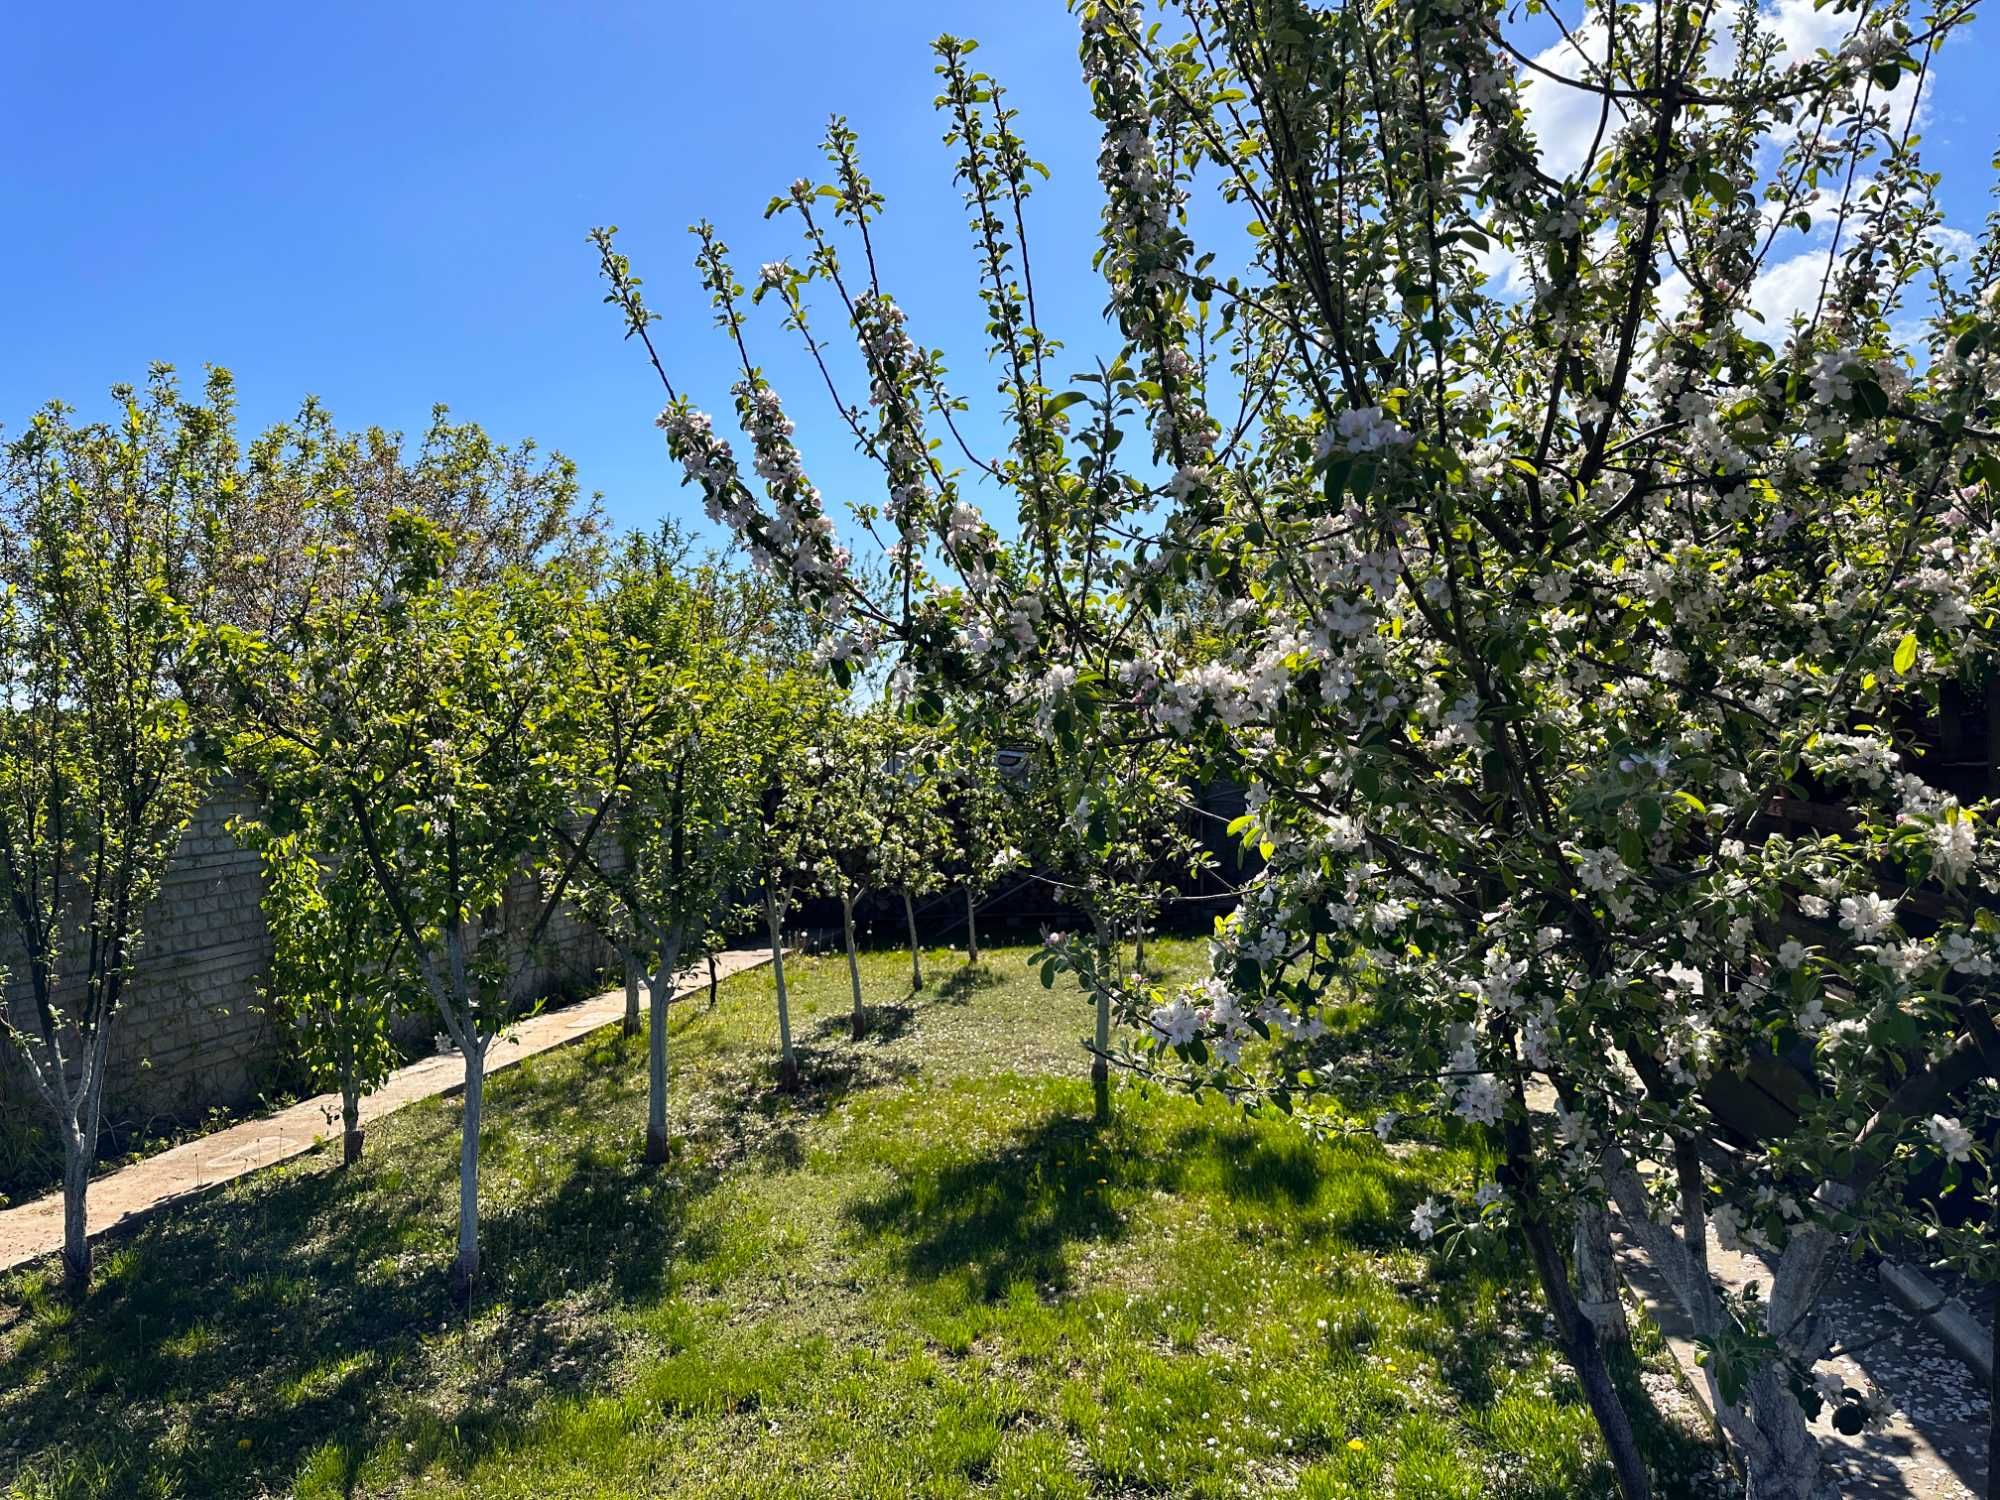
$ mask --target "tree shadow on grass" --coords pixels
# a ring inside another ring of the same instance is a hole
[[[1561,1358],[1560,1349],[1543,1324],[1540,1302],[1522,1299],[1508,1319],[1513,1334],[1487,1327],[1471,1328],[1453,1321],[1426,1335],[1403,1335],[1434,1360],[1443,1383],[1466,1413],[1492,1413],[1506,1398],[1512,1374],[1548,1346]],[[1605,1347],[1606,1360],[1642,1450],[1655,1475],[1660,1500],[1691,1500],[1712,1495],[1719,1459],[1710,1438],[1662,1412],[1640,1362],[1629,1346]],[[1524,1253],[1512,1240],[1500,1240],[1473,1256],[1433,1267],[1429,1277],[1432,1292],[1444,1301],[1474,1304],[1530,1286],[1533,1278]],[[1523,1474],[1522,1500],[1569,1500],[1568,1479]],[[1586,1398],[1567,1364],[1559,1365],[1550,1392],[1566,1405],[1582,1410]]]
[[[938,999],[948,1004],[963,1005],[971,1003],[978,991],[1002,987],[1003,979],[984,961],[976,965],[968,963],[933,981],[931,989]]]
[[[793,1047],[799,1070],[797,1086],[787,1089],[780,1082],[773,1057],[743,1051],[714,1060],[704,1072],[697,1109],[687,1123],[683,1144],[703,1160],[705,1171],[718,1175],[745,1161],[792,1170],[804,1163],[800,1130],[855,1093],[910,1080],[920,1071],[915,1061],[883,1045],[907,1028],[896,1024],[891,1038],[871,1035],[858,1043],[850,1039],[846,1014],[823,1020],[811,1037]],[[901,1007],[876,1007],[874,1011],[907,1010]]]
[[[455,1110],[421,1121],[417,1135],[345,1172],[308,1164],[157,1215],[101,1252],[99,1280],[81,1307],[63,1309],[40,1274],[0,1283],[0,1299],[22,1309],[0,1360],[0,1473],[64,1469],[90,1495],[281,1493],[323,1447],[336,1471],[404,1429],[411,1394],[426,1393],[446,1437],[414,1443],[411,1464],[443,1442],[447,1461],[476,1459],[547,1395],[593,1390],[618,1351],[612,1320],[580,1313],[577,1305],[659,1295],[677,1264],[708,1252],[688,1223],[688,1209],[713,1178],[651,1170],[588,1140],[543,1169],[527,1199],[488,1210],[482,1227],[483,1275],[470,1318],[452,1305],[447,1285],[455,1212]],[[574,1080],[550,1080],[574,1106]],[[506,1100],[527,1115],[541,1100]]]
[[[1175,1164],[1135,1148],[1117,1123],[1103,1128],[1086,1118],[1058,1115],[1017,1132],[1008,1143],[974,1157],[908,1169],[892,1189],[854,1205],[847,1213],[856,1229],[889,1244],[905,1275],[921,1279],[963,1276],[971,1293],[989,1302],[1004,1297],[1015,1282],[1031,1282],[1049,1296],[1069,1289],[1068,1247],[1079,1242],[1111,1242],[1125,1236],[1128,1219],[1112,1202],[1118,1189],[1173,1189],[1180,1175]]]
[[[907,1003],[868,1003],[864,1010],[864,1034],[858,1039],[852,1036],[852,1013],[846,1010],[819,1018],[809,1035],[808,1048],[826,1051],[824,1043],[847,1041],[860,1045],[886,1046],[901,1040],[910,1033],[915,1023],[917,1010]]]
[[[1213,1125],[1189,1126],[1176,1133],[1175,1151],[1202,1151],[1212,1156],[1220,1166],[1224,1189],[1233,1198],[1264,1204],[1302,1206],[1318,1198],[1326,1178],[1326,1167],[1317,1147],[1301,1132],[1281,1137],[1235,1129],[1216,1129]]]

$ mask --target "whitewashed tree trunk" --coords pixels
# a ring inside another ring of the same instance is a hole
[[[1723,1402],[1712,1368],[1707,1372],[1710,1401],[1744,1468],[1748,1500],[1839,1500],[1839,1487],[1823,1470],[1820,1445],[1776,1363],[1768,1363],[1749,1381],[1742,1406]],[[1603,1154],[1605,1180],[1629,1230],[1635,1234],[1691,1319],[1697,1338],[1714,1340],[1730,1326],[1727,1309],[1706,1270],[1705,1251],[1698,1257],[1688,1246],[1698,1238],[1705,1244],[1706,1224],[1697,1219],[1687,1224],[1687,1240],[1653,1218],[1645,1185],[1629,1158],[1615,1146]],[[1769,1314],[1771,1331],[1788,1353],[1809,1363],[1824,1350],[1822,1316],[1814,1312],[1837,1240],[1829,1231],[1809,1226],[1795,1235],[1784,1252],[1772,1280]]]
[[[87,1196],[93,1152],[78,1121],[65,1119],[60,1130],[63,1151],[64,1245],[62,1256],[62,1276],[65,1293],[74,1300],[88,1291],[92,1268],[92,1252],[88,1237],[87,1214]]]
[[[781,1085],[787,1088],[796,1087],[799,1071],[792,1045],[782,939],[781,914],[775,899],[767,893],[766,912],[772,955],[781,1048],[779,1077]]]
[[[912,988],[920,991],[924,985],[921,957],[921,947],[912,894],[906,887],[902,892],[908,930],[912,967]]]
[[[1591,1323],[1602,1346],[1629,1344],[1630,1336],[1610,1234],[1609,1211],[1600,1204],[1586,1203],[1580,1207],[1574,1229],[1573,1250],[1579,1310]]]
[[[50,1045],[49,1068],[55,1079],[53,1092],[43,1080],[45,1097],[57,1105],[64,1152],[64,1207],[65,1237],[62,1261],[65,1294],[75,1300],[88,1292],[93,1258],[88,1236],[87,1199],[90,1176],[99,1137],[103,1088],[108,1068],[109,1018],[100,1018],[83,1055],[82,1075],[74,1095],[66,1093],[66,1076],[59,1046]]]
[[[859,1041],[866,1033],[866,1019],[856,946],[853,917],[853,902],[850,894],[843,893],[842,900],[845,951],[850,977],[852,1008],[852,1037]]]
[[[624,970],[625,1008],[622,1026],[623,1033],[628,1036],[636,1035],[640,1028],[641,1016],[639,992],[641,985],[641,960],[636,945],[628,942],[621,947]]]
[[[460,1046],[464,1065],[464,1082],[460,1161],[460,1210],[457,1259],[452,1272],[453,1291],[469,1301],[478,1280],[480,1261],[478,1234],[478,1175],[486,1042],[469,1016]]]
[[[668,1094],[668,1021],[682,939],[676,934],[661,946],[661,960],[650,985],[649,1008],[649,1089],[648,1122],[644,1159],[649,1163],[658,1164],[667,1161],[669,1144],[667,1114]]]
[[[1095,997],[1095,1043],[1091,1071],[1094,1099],[1094,1117],[1098,1123],[1108,1123],[1111,1118],[1108,1054],[1110,1039],[1110,1011],[1108,983],[1112,945],[1101,921],[1093,916],[1093,925],[1096,937],[1099,977]]]
[[[359,1122],[359,1091],[353,1082],[352,1075],[348,1074],[342,1078],[342,1166],[350,1166],[360,1160],[363,1152],[364,1135]]]
[[[975,966],[980,963],[980,956],[976,918],[976,904],[972,888],[968,885],[965,890],[967,925],[968,964]]]

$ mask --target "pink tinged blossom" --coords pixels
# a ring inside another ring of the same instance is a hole
[[[1200,1018],[1194,1007],[1182,996],[1168,1004],[1157,1008],[1149,1016],[1149,1022],[1165,1046],[1184,1046],[1194,1040],[1200,1028]]]

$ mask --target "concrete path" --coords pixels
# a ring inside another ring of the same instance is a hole
[[[1812,1426],[1841,1495],[1852,1500],[1981,1500],[1987,1493],[1985,1452],[1987,1405],[1981,1383],[1929,1327],[1892,1302],[1874,1272],[1864,1266],[1846,1265],[1836,1272],[1822,1299],[1830,1312],[1839,1352],[1816,1368],[1836,1373],[1856,1389],[1879,1388],[1892,1399],[1894,1410],[1883,1429],[1849,1436],[1835,1431],[1824,1415]],[[1624,1231],[1622,1217],[1614,1210],[1611,1218],[1621,1274],[1660,1327],[1689,1387],[1713,1421],[1706,1371],[1700,1367],[1691,1322],[1646,1255]],[[1739,1295],[1751,1282],[1771,1286],[1772,1262],[1755,1252],[1725,1250],[1711,1230],[1708,1240],[1709,1265],[1720,1282]]]
[[[87,1195],[91,1236],[178,1200],[309,1151],[319,1142],[339,1139],[339,1095],[325,1094],[172,1148],[95,1179]],[[568,1043],[622,1019],[625,1002],[622,989],[521,1021],[494,1044],[488,1055],[488,1075]],[[0,1272],[59,1251],[63,1235],[62,1197],[60,1191],[0,1213]],[[415,1101],[455,1091],[463,1085],[463,1061],[451,1050],[399,1069],[383,1087],[361,1101],[363,1126]],[[718,973],[724,978],[769,961],[769,950],[728,950],[718,955]],[[706,964],[676,976],[676,997],[707,987]]]

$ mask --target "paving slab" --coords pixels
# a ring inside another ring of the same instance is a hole
[[[1867,1264],[1848,1264],[1836,1272],[1823,1296],[1836,1341],[1835,1356],[1819,1365],[1858,1389],[1877,1388],[1889,1395],[1895,1409],[1880,1431],[1840,1434],[1823,1415],[1811,1428],[1821,1442],[1826,1465],[1849,1500],[1985,1500],[1988,1399],[1980,1381],[1928,1326],[1894,1303]],[[1713,1406],[1705,1372],[1698,1363],[1692,1325],[1666,1283],[1622,1227],[1622,1217],[1614,1210],[1612,1220],[1620,1272],[1661,1330],[1689,1386],[1713,1423]],[[1752,1281],[1770,1287],[1773,1266],[1755,1252],[1725,1250],[1711,1231],[1708,1242],[1709,1266],[1720,1283],[1739,1293]]]
[[[1987,1453],[1989,1403],[1984,1379],[1950,1350],[1933,1325],[1899,1306],[1871,1263],[1841,1266],[1823,1294],[1835,1340],[1835,1357],[1819,1365],[1858,1389],[1877,1388],[1891,1397],[1895,1412],[1879,1430],[1848,1436],[1835,1430],[1825,1415],[1813,1424],[1828,1468],[1849,1500],[1984,1500],[1988,1494]],[[1689,1389],[1714,1428],[1714,1397],[1699,1361],[1691,1321],[1614,1206],[1610,1215],[1619,1273],[1660,1329]],[[1754,1251],[1725,1250],[1710,1227],[1707,1264],[1719,1283],[1738,1295],[1753,1282],[1770,1288],[1773,1265]],[[1530,1110],[1554,1111],[1555,1090],[1538,1078],[1526,1091]]]
[[[307,1099],[265,1117],[245,1121],[176,1146],[92,1180],[88,1197],[89,1234],[94,1238],[168,1205],[271,1165],[296,1157],[339,1135],[340,1101],[336,1092]],[[622,1020],[626,1001],[621,987],[573,1005],[525,1018],[507,1031],[488,1053],[489,1075]],[[59,1251],[63,1238],[63,1195],[58,1191],[0,1213],[0,1272]],[[360,1101],[363,1127],[415,1101],[457,1091],[463,1084],[463,1064],[455,1051],[431,1056],[396,1071],[384,1086]],[[727,977],[769,961],[769,949],[742,949],[717,954],[717,975]],[[705,989],[709,977],[705,963],[679,973],[673,990],[676,998]]]

